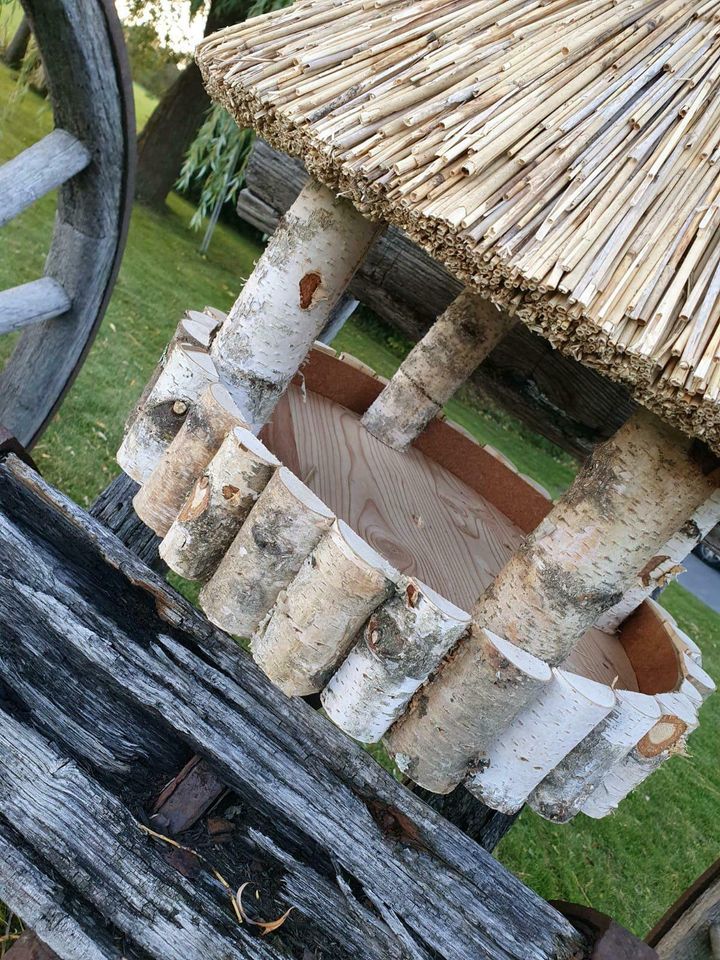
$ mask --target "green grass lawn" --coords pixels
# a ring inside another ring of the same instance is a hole
[[[121,438],[123,421],[184,310],[210,304],[227,309],[260,252],[257,242],[220,224],[207,259],[197,253],[198,236],[187,229],[191,206],[172,196],[166,214],[160,215],[135,207],[126,255],[112,301],[92,351],[65,403],[34,452],[46,478],[86,506],[118,471],[113,457]],[[550,825],[527,810],[499,848],[498,857],[544,897],[583,901],[612,915],[638,933],[644,933],[678,895],[717,856],[720,849],[720,771],[717,752],[720,695],[705,705],[700,731],[690,740],[690,756],[671,761],[609,819],[597,823],[583,817],[566,826]],[[482,441],[496,445],[524,471],[557,495],[571,479],[575,468],[567,456],[467,389],[446,411]],[[0,288],[32,279],[40,274],[50,233],[55,199],[48,197],[0,233]],[[385,376],[394,372],[409,344],[362,312],[350,320],[334,345],[358,356]],[[676,584],[665,593],[663,601],[703,649],[707,670],[720,677],[720,618]],[[0,162],[42,135],[51,126],[46,105],[31,93],[11,111],[0,131]],[[0,108],[13,89],[9,72],[0,67]],[[140,102],[137,115],[145,116],[150,104]],[[0,360],[10,347],[7,337],[0,346]]]

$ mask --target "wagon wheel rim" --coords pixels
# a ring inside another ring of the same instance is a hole
[[[43,59],[55,124],[54,131],[0,167],[0,181],[13,184],[11,191],[0,189],[0,227],[55,187],[59,187],[54,229],[42,278],[0,292],[0,334],[23,331],[0,376],[0,422],[28,447],[33,445],[47,426],[73,382],[94,339],[110,299],[124,250],[132,205],[135,165],[135,122],[130,71],[120,23],[111,0],[21,0]]]

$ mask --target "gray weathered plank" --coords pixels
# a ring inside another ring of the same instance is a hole
[[[89,509],[89,513],[116,535],[126,547],[149,566],[157,570],[167,570],[159,555],[160,538],[149,528],[144,525],[135,512],[132,501],[140,486],[122,471],[98,496]]]
[[[519,323],[501,342],[477,370],[471,382],[546,437],[578,456],[585,456],[596,442],[608,438],[630,415],[634,407],[625,390],[580,363],[553,350],[549,343]],[[373,246],[350,284],[349,293],[413,340],[418,340],[461,289],[461,283],[394,227],[389,229]],[[308,175],[300,162],[271,149],[265,142],[257,140],[246,171],[247,188],[239,194],[238,213],[264,232],[272,232],[279,218],[295,199]]]
[[[71,301],[64,289],[57,281],[50,277],[44,277],[37,280],[8,289],[0,292],[0,335],[17,331],[25,327],[61,316],[70,309]]]
[[[80,656],[125,697],[178,731],[190,748],[204,756],[245,803],[261,811],[275,826],[336,861],[352,883],[361,885],[399,920],[421,947],[458,960],[563,960],[584,954],[584,941],[560,915],[508,873],[497,862],[392,779],[368,755],[301,702],[288,700],[261,675],[247,655],[138,561],[113,536],[12,457],[0,469],[0,569],[10,572],[0,580],[0,617],[3,623],[31,622],[35,633],[48,630],[68,655]]]
[[[64,183],[87,167],[91,160],[91,154],[85,145],[69,132],[58,128],[7,162],[0,166],[0,228],[47,193]]]
[[[211,960],[225,960],[229,957],[281,960],[282,954],[268,944],[260,944],[236,921],[227,897],[222,898],[202,876],[189,880],[173,869],[163,855],[163,846],[150,842],[126,807],[29,726],[0,709],[0,813],[101,915],[159,960],[188,960],[188,956]]]
[[[0,889],[4,904],[36,931],[41,940],[64,960],[121,960],[121,951],[112,941],[103,923],[90,905],[73,893],[62,881],[50,875],[49,867],[36,852],[26,845],[22,837],[4,819],[0,817]]]

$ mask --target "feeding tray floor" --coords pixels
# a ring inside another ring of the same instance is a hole
[[[450,472],[448,468],[415,448],[401,453],[390,448],[364,430],[359,414],[313,391],[292,387],[274,413],[272,425],[262,434],[271,451],[298,476],[345,522],[402,573],[415,576],[458,605],[468,611],[518,546],[524,533],[491,502]]]

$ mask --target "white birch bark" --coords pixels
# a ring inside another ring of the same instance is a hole
[[[702,651],[695,641],[684,632],[679,627],[671,614],[655,601],[649,598],[644,601],[646,602],[663,622],[667,633],[673,645],[678,652],[686,652],[690,658],[694,660],[697,664],[702,664]]]
[[[227,435],[234,427],[245,425],[238,409],[222,384],[213,384],[203,394],[196,405],[190,409],[184,423],[170,444],[152,473],[133,500],[135,511],[142,521],[160,536],[165,536],[180,511],[194,483],[218,450]]]
[[[160,554],[170,569],[189,580],[205,581],[213,574],[246,518],[280,462],[249,430],[237,427],[231,430],[189,494],[180,512],[160,545]]]
[[[126,474],[141,485],[145,483],[184,422],[188,412],[198,401],[203,392],[219,379],[214,364],[206,351],[177,343],[170,352],[166,362],[135,421],[127,432],[117,455],[117,461]]]
[[[213,343],[211,351],[221,376],[255,432],[267,421],[275,405],[308,353],[378,232],[378,226],[368,221],[345,199],[336,197],[324,186],[310,180],[279,225]]]
[[[355,739],[367,743],[377,742],[402,713],[414,694],[468,628],[470,616],[415,578],[403,577],[398,580],[394,594],[370,616],[354,646],[321,695],[322,704],[328,715],[337,725]]]
[[[329,532],[322,538],[287,588],[280,593],[270,616],[253,637],[251,648],[254,659],[273,683],[288,695],[306,696],[320,691],[346,654],[359,630],[378,605],[388,596],[400,574],[341,520],[336,520]]]
[[[429,684],[417,693],[404,716],[390,730],[385,741],[399,768],[418,784],[434,792],[445,793],[457,786],[486,755],[490,744],[505,731],[514,717],[551,679],[551,669],[545,662],[473,622],[470,634],[459,643]],[[436,712],[428,712],[432,703],[444,703],[446,708]]]
[[[214,336],[222,322],[211,309],[206,307],[204,312],[187,311],[179,323],[171,339],[165,348],[162,355],[133,410],[126,420],[124,431],[128,431],[137,418],[156,382],[165,367],[169,356],[176,345],[181,344],[209,351],[210,345]]]
[[[610,814],[626,796],[673,755],[680,753],[688,736],[698,725],[697,708],[682,695],[683,694],[658,695],[657,699],[663,711],[662,717],[639,743],[617,764],[608,772],[603,781],[590,795],[580,810],[588,816],[598,819]]]
[[[716,684],[712,677],[686,652],[680,652],[681,664],[681,671],[685,681],[698,693],[702,701],[705,700],[716,691]]]
[[[616,703],[607,717],[566,756],[529,796],[528,802],[532,809],[545,818],[558,822],[566,822],[578,813],[594,790],[600,785],[610,769],[623,759],[660,719],[662,711],[655,697],[628,691],[616,691]]]
[[[214,574],[200,593],[200,604],[210,620],[222,629],[237,636],[251,637],[273,606],[281,590],[289,585],[307,557],[331,526],[335,518],[327,506],[304,484],[284,467],[280,467],[274,474],[258,499]]]
[[[373,436],[395,449],[406,449],[436,415],[516,322],[473,291],[465,289],[448,307],[408,355],[388,385],[363,416],[363,424]]]
[[[627,589],[621,601],[607,611],[597,622],[598,628],[608,632],[614,632],[635,609],[659,587],[664,587],[684,571],[683,562],[692,551],[720,521],[720,489],[714,492],[680,527],[659,551],[657,556],[653,557],[638,574],[636,582]]]
[[[474,776],[466,784],[467,789],[491,808],[509,814],[519,810],[535,787],[608,715],[615,704],[615,694],[609,686],[554,668],[552,680],[516,717],[492,744]]]
[[[567,491],[475,605],[474,620],[555,665],[561,663],[590,627],[623,595],[629,581],[668,540],[673,531],[715,492],[720,476],[708,477],[690,453],[691,441],[646,411],[638,411],[612,439],[596,450]]]

